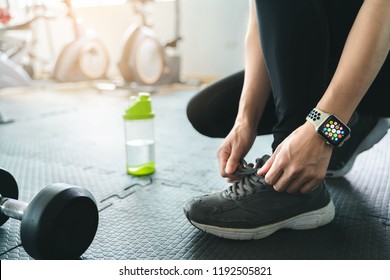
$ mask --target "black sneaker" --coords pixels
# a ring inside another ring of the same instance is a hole
[[[385,136],[389,127],[389,123],[387,119],[381,118],[355,113],[355,119],[352,124],[349,125],[351,129],[351,137],[341,148],[334,148],[330,161],[326,175],[328,178],[344,176],[352,167],[357,156],[361,153],[371,148]]]
[[[307,194],[297,193],[292,194],[275,191],[272,186],[265,184],[263,176],[257,176],[256,171],[270,156],[266,156],[256,162],[256,167],[251,167],[244,162],[239,171],[243,178],[223,191],[194,198],[185,204],[184,211],[187,218],[196,228],[223,238],[244,240],[265,238],[280,229],[312,229],[327,224],[333,220],[335,211],[333,203],[326,189],[324,182],[320,183],[312,192]]]

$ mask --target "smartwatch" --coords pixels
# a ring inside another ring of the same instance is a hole
[[[316,108],[314,108],[309,114],[306,118],[307,121],[311,122],[314,126],[318,134],[329,144],[335,147],[340,147],[344,144],[346,140],[350,138],[351,132],[350,128],[335,116],[324,112]]]

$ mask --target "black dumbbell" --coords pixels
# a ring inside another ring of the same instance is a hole
[[[84,188],[63,183],[56,183],[48,186],[38,193],[29,204],[18,200],[18,186],[16,181],[12,175],[7,171],[0,167],[0,226],[4,224],[10,217],[16,219],[21,220],[20,235],[23,247],[28,254],[35,259],[78,259],[88,248],[92,242],[97,230],[99,217],[96,202],[92,194]]]

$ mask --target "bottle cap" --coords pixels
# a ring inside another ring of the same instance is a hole
[[[147,119],[154,118],[154,112],[152,111],[152,107],[151,103],[150,94],[146,92],[140,92],[136,98],[131,100],[129,107],[125,110],[123,117],[126,120],[134,120]]]

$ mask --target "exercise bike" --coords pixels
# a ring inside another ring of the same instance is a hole
[[[64,0],[68,10],[68,15],[71,19],[75,35],[75,39],[64,47],[60,53],[55,65],[53,73],[53,77],[56,81],[63,82],[74,82],[100,79],[105,78],[109,65],[109,57],[108,52],[103,44],[96,36],[89,34],[82,24],[81,19],[77,18],[71,4],[71,0]]]
[[[31,20],[25,23],[13,24],[10,9],[9,1],[5,0],[0,6],[0,88],[8,87],[29,86],[32,84],[32,79],[20,63],[20,58],[26,54],[27,46],[27,41],[7,35],[9,31],[21,30],[25,29],[33,21]]]
[[[180,57],[177,53],[177,46],[181,38],[179,34],[179,0],[175,0],[175,7],[176,21],[175,36],[173,40],[163,45],[154,32],[151,26],[147,21],[147,12],[146,8],[147,2],[152,2],[152,0],[131,0],[135,14],[138,15],[138,22],[130,26],[122,38],[121,43],[121,56],[117,66],[126,83],[135,83],[142,86],[151,86],[176,83],[180,83]]]

